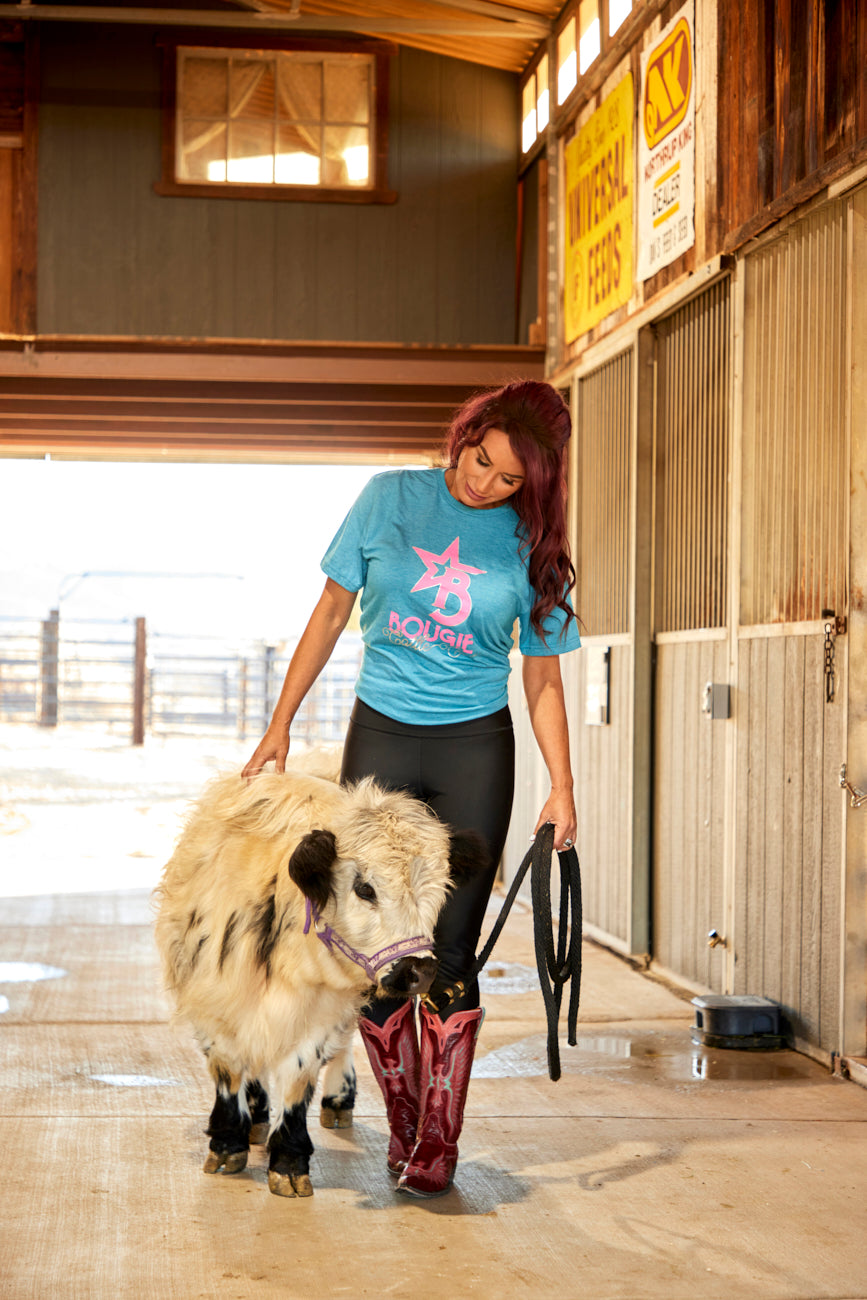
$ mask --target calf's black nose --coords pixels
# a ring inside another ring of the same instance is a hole
[[[382,986],[385,991],[393,995],[422,996],[430,989],[438,964],[435,958],[426,956],[411,956],[401,958],[394,964],[382,979]]]

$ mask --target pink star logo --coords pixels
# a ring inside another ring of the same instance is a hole
[[[458,536],[440,556],[418,547],[413,548],[426,567],[426,572],[411,589],[412,592],[433,588],[439,588],[434,600],[432,617],[441,624],[455,626],[465,621],[472,609],[472,601],[469,593],[470,577],[487,572],[461,563],[459,559],[459,538]],[[450,595],[460,601],[458,610],[448,615],[442,612]]]

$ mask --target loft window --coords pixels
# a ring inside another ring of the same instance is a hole
[[[155,187],[160,194],[323,200],[358,202],[391,202],[396,196],[387,190],[386,168],[387,104],[387,57],[369,48],[321,48],[308,43],[298,48],[239,48],[216,44],[198,46],[172,43],[166,50],[163,144],[163,178]]]
[[[599,14],[599,0],[581,0],[578,13],[579,29],[579,71],[582,76],[601,53],[601,32]]]
[[[548,77],[548,55],[543,55],[537,65],[528,75],[522,86],[522,152],[527,153],[548,125],[550,115]]]
[[[574,16],[571,16],[557,38],[557,98],[558,104],[563,104],[577,84],[578,78],[578,70],[576,46],[576,25]]]
[[[584,76],[602,52],[602,31],[600,19],[600,0],[579,0],[557,36],[557,105],[563,105],[577,85],[580,77]],[[609,0],[609,24],[616,23],[618,27],[632,7],[631,0]],[[609,36],[616,30],[616,26],[609,26]]]
[[[633,6],[633,0],[609,0],[608,11],[609,23],[608,32],[609,36],[613,36],[626,19],[631,13]]]

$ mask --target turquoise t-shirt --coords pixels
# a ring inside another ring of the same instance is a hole
[[[566,614],[556,608],[545,622],[547,642],[538,636],[529,622],[534,596],[518,546],[518,516],[508,503],[490,510],[473,509],[456,500],[449,492],[442,469],[391,471],[375,476],[362,491],[326,552],[321,565],[327,576],[349,591],[362,590],[360,619],[364,650],[356,691],[363,703],[399,721],[429,725],[464,721],[492,714],[507,704],[512,632],[516,619],[520,625],[519,648],[524,655],[556,655],[578,648],[580,639],[574,618],[561,636]]]

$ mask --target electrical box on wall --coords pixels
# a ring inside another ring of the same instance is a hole
[[[725,720],[729,719],[731,715],[731,690],[728,684],[713,683],[709,682],[704,687],[702,702],[702,710],[707,717],[716,720],[720,719]]]

